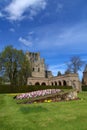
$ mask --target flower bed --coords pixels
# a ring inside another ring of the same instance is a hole
[[[46,95],[58,93],[62,91],[63,90],[57,89],[48,89],[46,90],[40,90],[32,92],[26,93],[21,94],[16,96],[16,99],[29,99],[42,96],[46,96]]]

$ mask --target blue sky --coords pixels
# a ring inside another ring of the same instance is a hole
[[[41,54],[41,57],[45,58],[46,64],[48,64],[50,69],[52,70],[54,75],[56,75],[59,70],[63,73],[66,67],[66,62],[68,62],[71,56],[80,56],[83,61],[87,62],[87,0],[0,0],[0,50],[1,52],[4,48],[4,47],[8,45],[12,45],[18,49],[22,49],[25,51],[32,51],[37,52],[38,50]],[[82,74],[80,71],[80,78]]]

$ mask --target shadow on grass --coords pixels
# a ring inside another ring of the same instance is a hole
[[[20,111],[24,114],[32,113],[36,113],[39,112],[37,113],[42,112],[47,112],[48,110],[47,109],[42,107],[43,106],[39,106],[27,107],[23,107],[23,105],[20,109]]]

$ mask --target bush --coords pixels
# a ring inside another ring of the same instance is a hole
[[[82,86],[82,91],[87,91],[87,86]]]
[[[4,85],[0,85],[0,93],[22,93],[35,91],[39,90],[50,89],[72,89],[72,87],[70,86],[18,86]]]

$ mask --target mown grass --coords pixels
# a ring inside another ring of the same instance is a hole
[[[1,94],[0,97],[0,130],[87,130],[87,92],[83,92],[79,94],[79,98],[80,96],[81,100],[62,102],[41,103],[35,104],[17,104],[15,100],[13,98],[14,95],[12,94]]]

